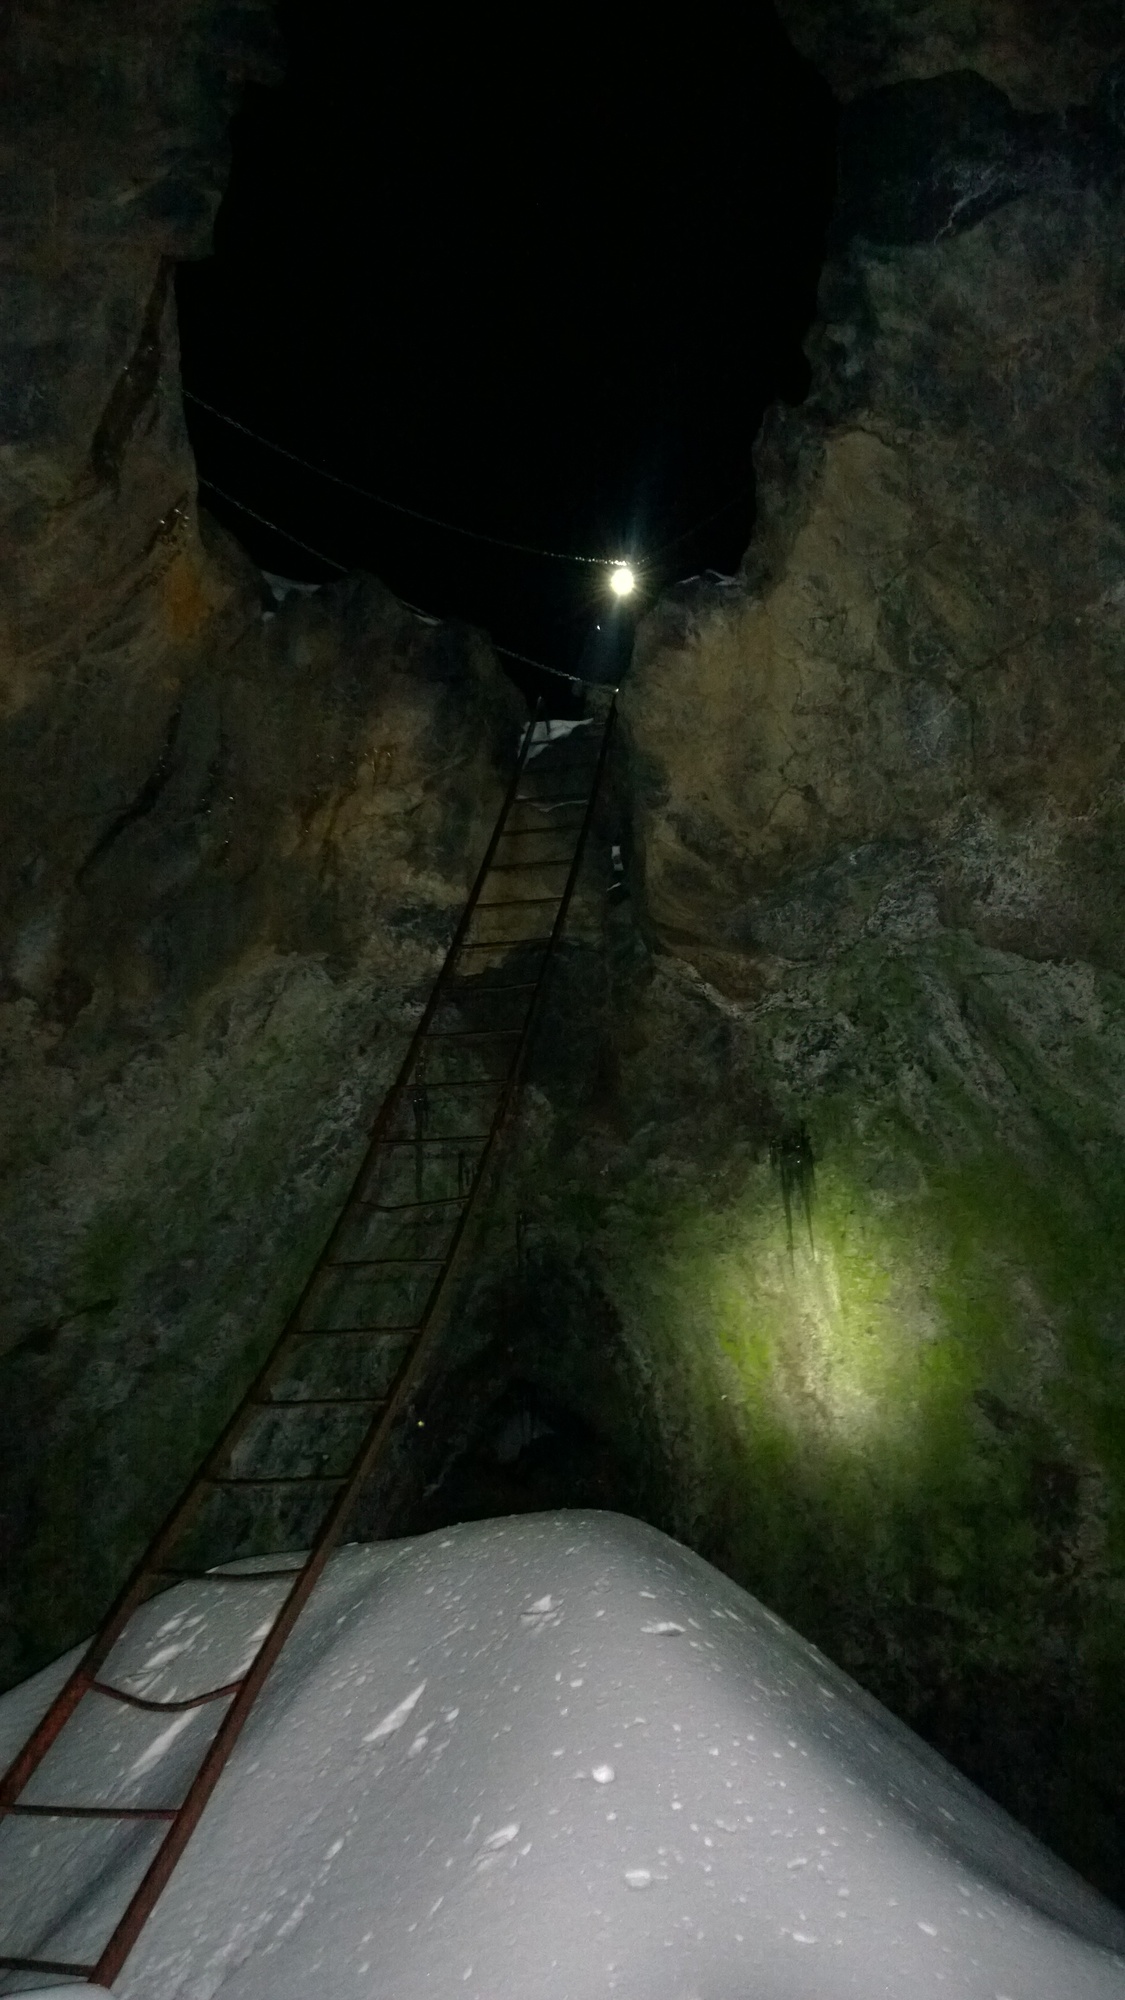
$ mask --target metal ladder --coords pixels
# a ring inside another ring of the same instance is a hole
[[[429,1337],[499,1136],[511,1112],[549,964],[571,902],[611,739],[616,700],[558,747],[539,748],[529,724],[503,806],[453,941],[400,1070],[375,1120],[369,1145],[342,1212],[276,1344],[210,1453],[185,1489],[65,1684],[0,1781],[0,1837],[62,1821],[145,1823],[154,1844],[143,1874],[97,1957],[81,1963],[29,1951],[0,1953],[0,1969],[77,1977],[108,1985],[117,1976],[198,1822],[252,1707],[418,1381]],[[214,1705],[215,1725],[181,1799],[149,1805],[54,1803],[36,1774],[48,1752],[96,1704],[109,1702],[165,1717]],[[178,1700],[151,1700],[118,1684],[111,1658],[139,1609],[161,1590],[188,1581],[274,1594],[249,1664],[234,1678]],[[238,1571],[228,1565],[279,1547],[308,1550],[277,1568]]]

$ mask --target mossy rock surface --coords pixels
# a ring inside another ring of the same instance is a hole
[[[594,1040],[544,1045],[519,1152],[500,1195],[460,1335],[463,1349],[517,1327],[516,1368],[547,1397],[588,1415],[617,1455],[624,1497],[756,1591],[1093,1878],[1122,1894],[1125,1607],[1125,1164],[1119,1122],[1125,1082],[1125,985],[1115,973],[1021,960],[951,932],[910,949],[860,948],[826,969],[801,968],[763,1004],[734,1005],[672,958],[643,969],[614,1015],[597,1011],[602,972],[574,963],[557,1000],[559,1026],[582,992]],[[814,1164],[786,1193],[778,1163],[786,1134],[804,1131]],[[516,1211],[523,1214],[523,1277],[511,1278]],[[629,1394],[606,1388],[611,1363]]]

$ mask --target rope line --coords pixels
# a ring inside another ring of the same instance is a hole
[[[615,693],[619,691],[615,684],[590,681],[580,676],[535,660],[510,648],[497,645],[493,642],[495,650],[503,656],[556,678],[567,681],[572,687],[603,687]]]
[[[697,532],[753,494],[755,485],[751,483],[741,489],[719,507],[714,509],[672,539],[659,545],[655,553],[654,559],[662,556],[688,539]]]
[[[373,503],[449,533],[511,551],[552,560],[606,569],[613,566],[610,559],[548,549],[515,541],[445,520],[383,496],[309,460],[259,433],[186,388],[183,397],[230,427],[315,475]]]
[[[212,481],[204,478],[198,478],[199,487],[216,495],[238,511],[270,529],[292,545],[326,563],[341,574],[347,574],[347,567],[325,552],[302,540],[227,492]]]
[[[407,517],[450,533],[515,552],[588,567],[613,568],[612,559],[552,550],[511,540],[445,520],[388,498],[306,458],[268,438],[185,387],[183,397],[228,426],[289,461],[348,492]],[[752,482],[675,536],[658,545],[652,560],[656,560],[753,494],[754,486]]]
[[[349,574],[348,566],[303,540],[207,479],[198,478],[198,487],[214,494],[236,510],[271,530],[293,546],[327,564],[341,575]],[[491,641],[497,653],[552,677],[567,681],[572,687],[607,687],[611,684],[589,681],[578,675],[554,667]],[[430,624],[440,624],[447,621],[400,597],[403,607]]]

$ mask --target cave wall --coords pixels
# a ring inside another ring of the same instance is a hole
[[[0,27],[6,194],[0,473],[0,750],[6,781],[0,806],[3,1325],[0,1343],[4,1581],[0,1675],[10,1681],[73,1642],[100,1614],[285,1314],[357,1159],[364,1128],[401,1053],[486,840],[514,751],[520,708],[482,638],[413,618],[370,576],[278,603],[237,545],[200,511],[182,413],[171,279],[175,260],[206,253],[225,169],[228,122],[242,79],[278,74],[267,0],[56,5],[19,0]]]
[[[846,102],[882,86],[969,71],[1004,90],[1021,110],[1056,110],[1089,99],[1109,65],[1125,54],[1125,24],[1115,0],[776,0],[777,12],[798,51],[817,66],[839,99]]]
[[[487,1263],[447,1360],[460,1368],[461,1448],[434,1449],[427,1483],[463,1507],[494,1486],[488,1442],[516,1384],[529,1410],[584,1413],[618,1464],[618,1504],[638,1506],[752,1587],[1097,1882],[1124,1894],[1125,1646],[1125,990],[1122,946],[1125,531],[1121,500],[1125,273],[1120,15],[1109,9],[809,7],[792,2],[785,23],[842,95],[839,196],[810,350],[814,388],[800,409],[771,412],[757,449],[759,524],[740,577],[678,586],[645,619],[624,696],[616,794],[602,832],[631,855],[627,903],[604,854],[591,863],[588,960],[576,936]],[[476,1432],[469,1389],[474,1351],[483,1357]],[[546,1447],[529,1440],[527,1492]]]
[[[787,5],[786,26],[842,98],[840,198],[802,408],[771,414],[757,451],[760,525],[740,578],[677,588],[645,620],[625,701],[621,745],[506,1173],[433,1370],[427,1413],[398,1456],[399,1524],[578,1497],[641,1511],[730,1569],[1110,1891],[1121,1893],[1125,1533],[1121,1274],[1125,1039],[1121,953],[1121,152],[1120,17],[1107,7]],[[5,768],[20,774],[2,813],[6,1296],[3,1378],[8,1677],[69,1644],[93,1619],[277,1324],[346,1181],[366,1117],[394,1068],[494,810],[517,719],[484,643],[418,622],[368,577],[277,608],[239,550],[198,512],[180,408],[168,264],[206,248],[233,89],[273,65],[264,6],[55,6],[23,0],[3,16],[6,129],[20,142],[9,217],[0,555]],[[528,1419],[528,1450],[506,1457],[505,1425]]]

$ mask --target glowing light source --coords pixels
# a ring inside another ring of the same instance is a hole
[[[616,597],[623,598],[631,594],[636,586],[636,576],[630,565],[622,560],[613,565],[609,580],[610,589]]]

